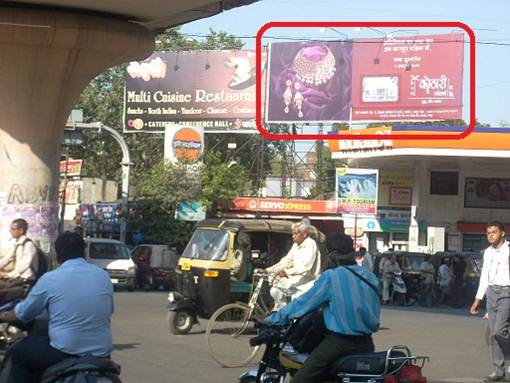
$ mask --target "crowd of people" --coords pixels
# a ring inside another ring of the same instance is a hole
[[[351,237],[340,233],[332,233],[326,240],[327,254],[322,258],[317,243],[310,236],[311,226],[303,221],[292,226],[292,247],[284,257],[265,271],[272,275],[271,295],[275,302],[274,312],[264,320],[266,324],[282,326],[315,310],[321,310],[326,332],[293,379],[293,383],[322,381],[331,363],[343,356],[358,352],[369,352],[374,350],[372,334],[379,329],[380,305],[390,300],[390,277],[401,271],[394,252],[388,252],[376,268],[374,258],[363,248],[355,251]],[[0,274],[1,290],[23,283],[34,285],[29,295],[12,309],[0,313],[0,321],[10,323],[28,323],[44,311],[49,315],[49,335],[26,338],[12,346],[7,357],[7,367],[2,370],[1,382],[28,382],[47,367],[63,359],[89,355],[107,358],[112,350],[111,317],[113,310],[113,288],[108,273],[85,261],[85,242],[78,233],[65,232],[55,242],[56,257],[60,267],[45,274],[37,280],[37,248],[27,236],[28,223],[22,219],[12,221],[13,250],[0,263],[3,269]],[[504,225],[498,222],[490,222],[487,228],[487,237],[490,244],[484,254],[484,261],[478,291],[469,312],[475,316],[486,295],[491,338],[492,373],[484,381],[489,382],[504,380],[506,370],[510,371],[510,278],[509,245],[505,238]],[[440,292],[440,302],[458,302],[466,266],[461,257],[455,256],[451,265],[445,257],[436,271],[430,257],[426,257],[420,265],[423,300],[430,303],[435,289]],[[382,301],[379,293],[382,280]]]

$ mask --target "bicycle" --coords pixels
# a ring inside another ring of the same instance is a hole
[[[248,303],[238,302],[225,305],[221,307],[211,316],[206,329],[206,340],[209,352],[215,361],[223,367],[241,367],[247,365],[257,354],[260,346],[252,347],[249,343],[249,338],[255,334],[254,319],[267,316],[271,312],[271,308],[264,300],[265,296],[261,295],[264,285],[269,282],[269,276],[265,271],[255,270],[253,277],[252,289]]]

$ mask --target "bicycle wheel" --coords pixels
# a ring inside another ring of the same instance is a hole
[[[253,323],[248,316],[250,311],[248,306],[240,303],[233,303],[221,307],[211,316],[206,329],[206,339],[208,348],[214,360],[223,367],[241,367],[246,365],[254,358],[258,351],[259,347],[251,347],[248,340],[256,335],[256,331]]]

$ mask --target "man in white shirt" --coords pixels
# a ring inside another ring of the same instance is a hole
[[[393,273],[400,273],[401,271],[395,254],[391,254],[387,259],[387,260],[384,264],[382,269],[383,285],[382,298],[383,304],[388,304],[390,299],[390,288],[393,278]]]
[[[292,226],[292,238],[294,243],[288,254],[284,257],[276,264],[266,269],[267,272],[275,275],[272,288],[270,293],[275,302],[274,310],[280,310],[287,302],[288,293],[294,298],[305,292],[312,286],[315,279],[320,273],[320,254],[316,242],[308,236],[310,226],[303,223],[297,223]]]
[[[362,266],[364,267],[371,272],[373,272],[374,268],[374,261],[372,256],[367,250],[364,246],[359,248],[359,252],[363,258],[362,262]]]
[[[444,258],[440,261],[442,262],[438,270],[438,282],[439,288],[441,293],[440,304],[445,304],[447,295],[448,297],[450,287],[451,279],[451,271],[449,266],[450,258]]]
[[[479,306],[485,295],[487,298],[487,309],[490,331],[492,373],[486,377],[485,382],[505,381],[505,368],[510,369],[510,352],[509,341],[503,333],[508,329],[510,317],[510,281],[509,258],[509,244],[505,239],[504,225],[500,222],[494,221],[487,225],[487,238],[490,245],[485,251],[483,257],[483,264],[478,291],[470,310],[471,315],[477,315]]]
[[[35,281],[35,270],[37,270],[37,250],[33,242],[26,235],[28,227],[27,220],[21,219],[16,219],[11,223],[10,232],[15,242],[12,251],[6,256],[0,259],[0,270],[4,269],[8,265],[14,262],[14,268],[9,271],[0,271],[0,283],[0,288],[6,288],[17,284]]]
[[[433,288],[435,279],[435,269],[431,262],[431,255],[426,255],[424,260],[420,266],[421,277],[421,281],[423,289],[422,291],[421,300],[422,304],[426,307],[432,307],[433,292]]]

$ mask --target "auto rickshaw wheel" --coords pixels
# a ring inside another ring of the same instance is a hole
[[[175,335],[184,335],[188,333],[191,329],[194,323],[194,317],[189,311],[185,310],[178,310],[176,311],[169,311],[167,316],[169,328],[170,332]]]

